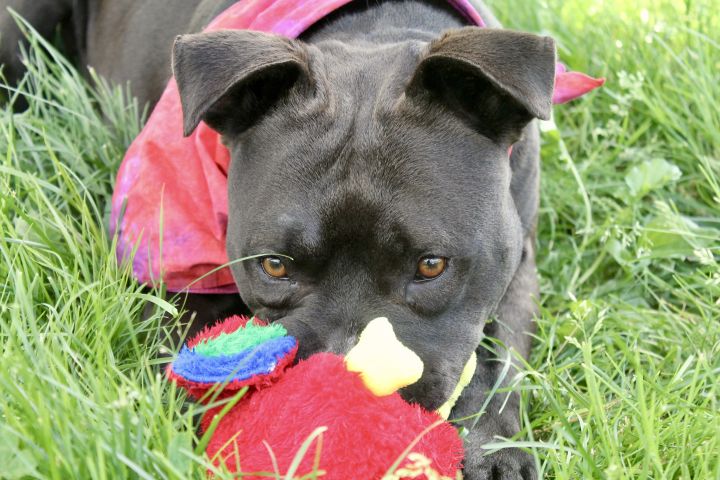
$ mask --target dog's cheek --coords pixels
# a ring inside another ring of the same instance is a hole
[[[506,233],[506,238],[497,248],[500,269],[497,278],[505,286],[502,290],[503,295],[520,264],[522,257],[524,239],[521,221],[518,213],[513,204],[511,208],[509,208],[505,215],[508,221]]]
[[[436,285],[429,282],[412,282],[407,285],[405,291],[405,300],[408,307],[417,314],[426,317],[434,316],[439,314],[446,310],[448,306],[453,300],[457,293],[452,287],[451,282],[435,281]]]
[[[257,302],[250,278],[251,272],[249,270],[255,267],[256,258],[240,262],[233,263],[230,267],[235,283],[238,287],[239,293],[244,302],[254,311],[258,307]],[[233,240],[233,237],[228,229],[228,235],[226,245],[228,256],[230,260],[242,258],[241,251]]]

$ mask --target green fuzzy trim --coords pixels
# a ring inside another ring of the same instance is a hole
[[[203,341],[196,345],[193,350],[203,356],[214,357],[235,354],[247,349],[255,347],[269,340],[287,335],[286,329],[280,324],[273,324],[266,326],[259,326],[249,322],[245,327],[228,334],[223,332],[216,338]]]

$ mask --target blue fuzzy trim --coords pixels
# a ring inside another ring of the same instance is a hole
[[[293,350],[296,345],[295,337],[285,336],[269,340],[253,348],[231,355],[212,357],[204,356],[184,346],[171,367],[174,373],[190,381],[205,383],[214,383],[238,380],[246,380],[256,375],[267,374],[273,371],[279,360]]]

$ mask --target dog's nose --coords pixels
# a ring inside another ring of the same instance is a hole
[[[298,348],[297,359],[303,359],[313,354],[324,350],[324,344],[320,334],[307,323],[299,320],[293,317],[285,317],[277,320],[277,322],[283,325],[286,329],[289,335],[294,337],[298,342]]]
[[[330,336],[326,343],[325,351],[345,356],[357,343],[358,339],[358,335],[354,333],[337,332]]]

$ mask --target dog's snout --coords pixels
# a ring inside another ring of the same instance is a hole
[[[302,359],[319,352],[328,352],[340,355],[346,355],[357,343],[359,337],[359,333],[354,331],[348,331],[347,326],[341,324],[333,326],[328,322],[319,322],[315,323],[308,321],[304,321],[293,316],[277,319],[277,322],[283,325],[286,329],[289,335],[295,337],[299,344],[298,358]]]
[[[327,342],[325,350],[329,352],[345,356],[357,343],[358,339],[358,334],[345,334],[339,333],[332,336]]]

